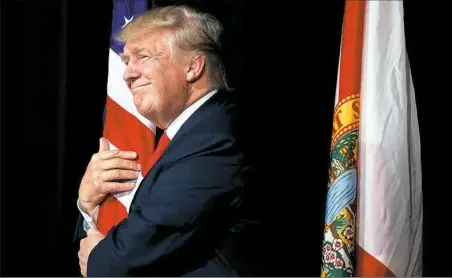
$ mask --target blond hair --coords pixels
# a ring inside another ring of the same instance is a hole
[[[173,31],[173,35],[172,40],[176,46],[185,51],[198,51],[204,54],[205,58],[206,71],[208,76],[209,82],[214,89],[230,89],[227,84],[224,62],[222,60],[220,46],[220,37],[223,32],[223,27],[219,20],[210,14],[201,12],[193,8],[183,5],[175,5],[173,6],[157,7],[149,10],[133,20],[116,34],[116,38],[122,42],[126,42],[135,36],[147,33],[157,28],[167,28]]]

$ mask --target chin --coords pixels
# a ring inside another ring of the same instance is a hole
[[[141,103],[137,104],[136,102],[135,106],[137,110],[138,113],[144,117],[148,119],[149,119],[150,110],[149,112],[149,106],[146,106]]]
[[[146,114],[147,114],[146,111],[147,111],[144,107],[140,106],[136,106],[138,113],[145,117],[147,117]]]
[[[145,109],[145,104],[143,98],[140,96],[136,95],[135,97],[134,95],[133,101],[136,108],[139,113],[141,114],[141,112],[145,110],[144,107]]]
[[[147,99],[142,96],[138,96],[138,95],[134,97],[134,104],[136,108],[138,113],[145,117],[145,118],[150,119],[150,115],[151,116],[155,114],[153,110],[155,110],[152,108],[155,108],[155,100],[151,100]]]

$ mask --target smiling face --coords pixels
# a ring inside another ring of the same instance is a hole
[[[157,125],[159,128],[166,129],[170,122],[182,112],[186,105],[188,98],[190,97],[187,79],[187,68],[184,62],[186,60],[182,51],[178,51],[177,59],[174,58],[172,51],[176,46],[171,47],[171,30],[156,30],[151,33],[141,34],[127,41],[124,48],[124,52],[121,56],[127,66],[123,76],[125,81],[133,96],[134,103],[139,113]]]

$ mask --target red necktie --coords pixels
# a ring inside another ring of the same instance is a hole
[[[123,219],[127,218],[128,213],[126,209],[122,203],[113,195],[109,195],[100,206],[99,209],[98,216],[97,229],[105,235],[107,235],[111,228],[119,224]],[[163,133],[160,139],[157,147],[155,151],[152,155],[149,161],[144,161],[142,167],[142,172],[144,176],[153,166],[161,156],[168,145],[170,140],[166,134],[167,133]]]

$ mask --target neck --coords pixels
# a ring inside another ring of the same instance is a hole
[[[203,77],[204,78],[201,78],[196,82],[189,85],[189,92],[187,100],[185,105],[184,108],[185,109],[207,94],[213,90],[208,81],[207,78]]]
[[[157,124],[158,127],[162,129],[167,129],[170,124],[185,110],[200,99],[206,95],[210,92],[214,90],[212,87],[205,85],[207,86],[201,86],[198,84],[192,84],[187,88],[189,93],[187,94],[187,98],[184,105],[179,110],[177,113],[173,114],[174,115],[171,120],[168,121],[164,124]]]
[[[206,88],[202,90],[198,90],[191,92],[184,107],[184,111],[186,109],[193,104],[206,95],[214,89],[208,88]]]

